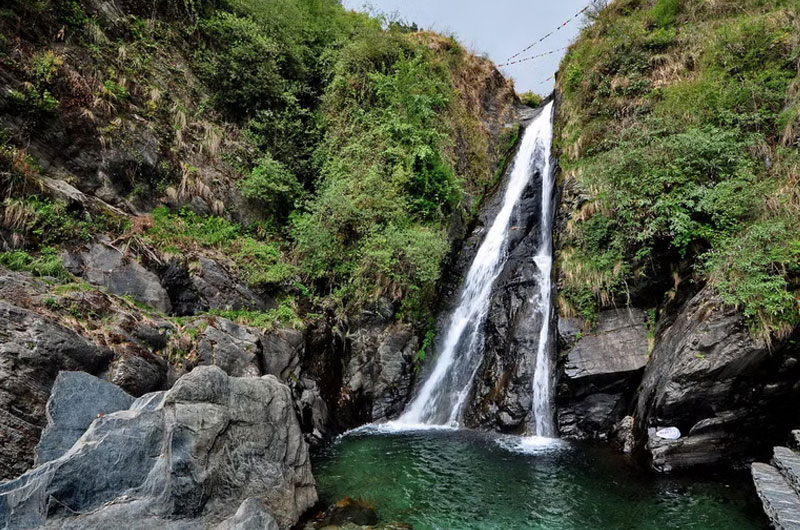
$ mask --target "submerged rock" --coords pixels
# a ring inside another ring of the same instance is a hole
[[[0,485],[0,527],[21,527],[103,529],[113,527],[149,529],[216,528],[289,528],[297,522],[301,514],[318,500],[306,446],[293,407],[290,390],[271,375],[258,378],[232,378],[216,367],[199,367],[180,379],[170,391],[146,395],[136,401],[127,409],[98,417],[67,452],[14,480]],[[100,402],[99,386],[93,387]]]

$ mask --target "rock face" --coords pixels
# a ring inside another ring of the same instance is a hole
[[[106,243],[97,243],[80,256],[80,264],[73,264],[73,267],[80,267],[89,283],[106,287],[111,293],[119,295],[129,295],[138,301],[165,313],[171,312],[172,306],[167,291],[162,287],[159,277],[142,266],[134,259],[125,256],[120,251]]]
[[[99,529],[114,527],[150,529],[216,528],[289,528],[297,522],[301,514],[315,503],[317,499],[308,453],[295,413],[289,388],[270,375],[259,378],[232,378],[216,367],[200,367],[180,379],[170,391],[143,396],[126,409],[97,418],[67,452],[15,480],[0,485],[0,527],[82,528]],[[102,385],[85,386],[81,387],[99,403],[107,396]],[[67,429],[74,418],[64,415],[54,415],[52,430]],[[62,382],[74,392],[83,382],[73,376]],[[53,394],[54,401],[69,397],[71,392],[61,391]],[[52,403],[49,407],[54,410],[68,404]]]
[[[509,255],[504,268],[495,282],[484,332],[484,357],[475,380],[473,405],[467,413],[468,423],[507,432],[523,432],[530,416],[533,373],[533,357],[537,349],[538,333],[541,323],[535,314],[538,270],[531,256],[535,255],[538,245],[538,221],[540,196],[537,192],[539,179],[537,174],[525,191],[514,220],[508,246]]]
[[[726,308],[706,287],[684,305],[671,325],[658,331],[655,347],[640,386],[635,412],[634,432],[638,448],[643,449],[656,470],[669,471],[700,465],[736,462],[765,449],[765,445],[800,421],[796,404],[800,393],[797,351],[778,343],[771,352],[764,340],[755,338],[750,334],[741,314],[735,308]],[[662,427],[677,427],[684,436],[677,440],[665,440],[655,434]]]
[[[625,414],[648,359],[648,343],[644,312],[635,308],[625,308],[600,312],[598,322],[592,330],[584,332],[579,331],[584,325],[579,319],[563,319],[559,321],[560,344],[569,349],[559,364],[559,384],[557,400],[559,433],[562,437],[578,439],[606,439],[616,424]]]
[[[248,287],[244,285],[230,274],[226,269],[213,260],[205,257],[199,257],[200,270],[196,273],[191,275],[191,282],[194,289],[200,296],[204,303],[209,309],[230,310],[265,310],[275,306],[274,301],[268,297],[260,297]]]
[[[411,386],[413,361],[419,349],[419,342],[411,324],[399,322],[385,324],[382,319],[377,319],[370,324],[360,327],[350,341],[350,355],[343,377],[340,414],[345,421],[350,420],[355,424],[386,420],[401,412],[408,398]]]
[[[45,425],[46,417],[45,408],[51,388],[60,370],[77,370],[98,374],[107,368],[113,356],[113,351],[99,347],[71,330],[43,318],[33,312],[0,300],[0,478],[10,478],[26,471],[33,460],[33,449],[39,439],[41,430]]]
[[[800,530],[800,454],[787,447],[774,447],[772,465],[761,463],[752,463],[751,471],[757,493],[761,500],[765,511],[770,520],[772,527],[778,530]]]

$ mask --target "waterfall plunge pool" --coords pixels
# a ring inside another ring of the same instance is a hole
[[[665,477],[646,472],[609,448],[570,442],[542,443],[520,443],[520,439],[470,431],[437,429],[402,432],[362,429],[344,436],[314,458],[314,471],[321,500],[326,506],[348,496],[363,499],[374,506],[382,523],[405,522],[417,530],[759,530],[767,528],[761,507],[746,476],[715,478],[705,474],[699,476]]]

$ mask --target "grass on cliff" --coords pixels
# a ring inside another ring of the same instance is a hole
[[[674,273],[676,286],[687,279],[682,272],[688,264],[696,280],[708,279],[726,303],[741,307],[757,333],[783,335],[800,322],[798,295],[798,252],[800,228],[797,213],[798,145],[800,26],[796,2],[778,0],[694,2],[687,0],[618,0],[600,13],[594,25],[584,30],[563,61],[559,83],[564,95],[557,140],[565,175],[576,180],[589,197],[570,218],[558,260],[563,275],[561,309],[591,318],[599,308],[624,299],[639,286]]]

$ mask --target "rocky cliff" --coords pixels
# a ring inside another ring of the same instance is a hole
[[[556,233],[560,360],[558,401],[560,432],[567,437],[613,439],[661,472],[705,465],[736,466],[765,456],[798,421],[797,349],[798,297],[796,187],[798,75],[797,5],[783,2],[721,2],[697,4],[676,0],[618,1],[591,15],[594,21],[568,50],[560,68],[557,91],[561,102],[555,141],[561,167],[561,200]]]

